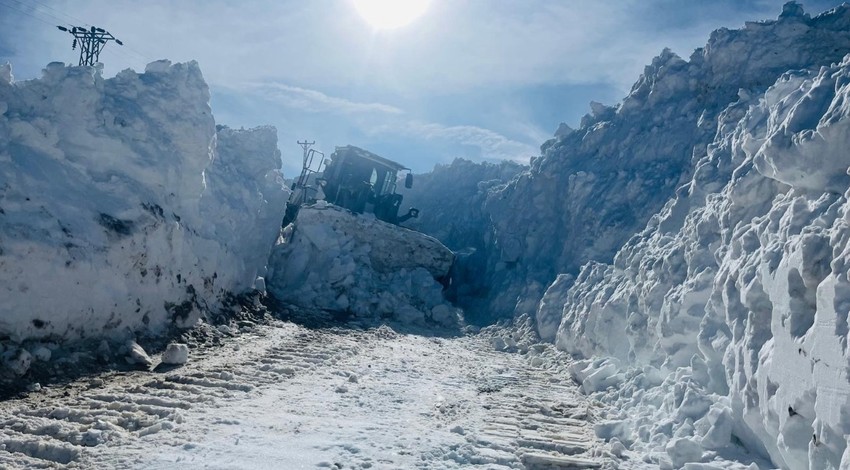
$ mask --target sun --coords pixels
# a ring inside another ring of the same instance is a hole
[[[407,25],[422,15],[426,10],[431,0],[353,0],[353,4],[361,16],[375,29],[396,29]]]

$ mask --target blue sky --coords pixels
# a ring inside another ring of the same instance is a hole
[[[667,46],[684,58],[706,42],[709,32],[720,27],[739,28],[747,20],[776,19],[785,0],[615,0],[432,0],[425,15],[404,28],[376,32],[357,12],[349,0],[248,1],[10,0],[0,0],[0,62],[11,61],[16,80],[38,77],[48,61],[77,62],[77,54],[70,49],[70,36],[57,30],[54,24],[94,25],[105,28],[126,43],[123,48],[110,43],[100,57],[108,77],[127,67],[142,71],[146,63],[163,57],[176,62],[197,59],[211,88],[213,109],[217,122],[234,127],[269,124],[277,126],[286,175],[291,177],[301,162],[296,140],[317,140],[317,149],[330,153],[335,146],[356,144],[422,172],[458,157],[494,161],[506,158],[526,162],[563,121],[575,128],[593,100],[613,105],[624,97],[650,59]],[[816,0],[802,2],[808,13],[817,14],[841,2]]]

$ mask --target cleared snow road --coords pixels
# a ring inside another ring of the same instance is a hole
[[[459,337],[435,337],[397,333],[387,326],[370,329],[307,329],[292,323],[278,322],[226,340],[222,347],[194,351],[190,364],[168,372],[110,373],[61,386],[49,387],[24,399],[0,402],[0,468],[214,468],[218,469],[273,468],[594,468],[610,466],[603,444],[597,442],[587,421],[592,410],[567,377],[561,356],[547,345],[534,346],[526,355],[494,352],[487,334]]]

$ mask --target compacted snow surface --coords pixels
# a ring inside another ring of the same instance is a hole
[[[565,371],[569,359],[550,345],[522,343],[511,352],[495,350],[491,344],[515,343],[510,333],[495,329],[473,336],[434,335],[435,331],[397,332],[387,324],[366,328],[356,322],[332,328],[310,329],[278,321],[259,327],[243,323],[242,334],[225,338],[219,347],[194,351],[192,360],[185,367],[157,372],[109,373],[45,389],[28,397],[0,403],[0,468],[87,468],[184,469],[353,468],[391,469],[406,468],[611,468],[612,456],[606,445],[597,441],[589,424],[596,409],[581,396]]]

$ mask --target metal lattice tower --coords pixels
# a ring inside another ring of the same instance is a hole
[[[93,26],[89,29],[83,27],[73,26],[70,29],[62,26],[56,26],[59,30],[67,32],[75,37],[72,43],[72,51],[79,45],[80,49],[80,57],[78,65],[83,66],[83,65],[92,66],[99,61],[99,55],[106,43],[110,41],[115,41],[119,46],[124,44],[110,33],[101,28]]]

